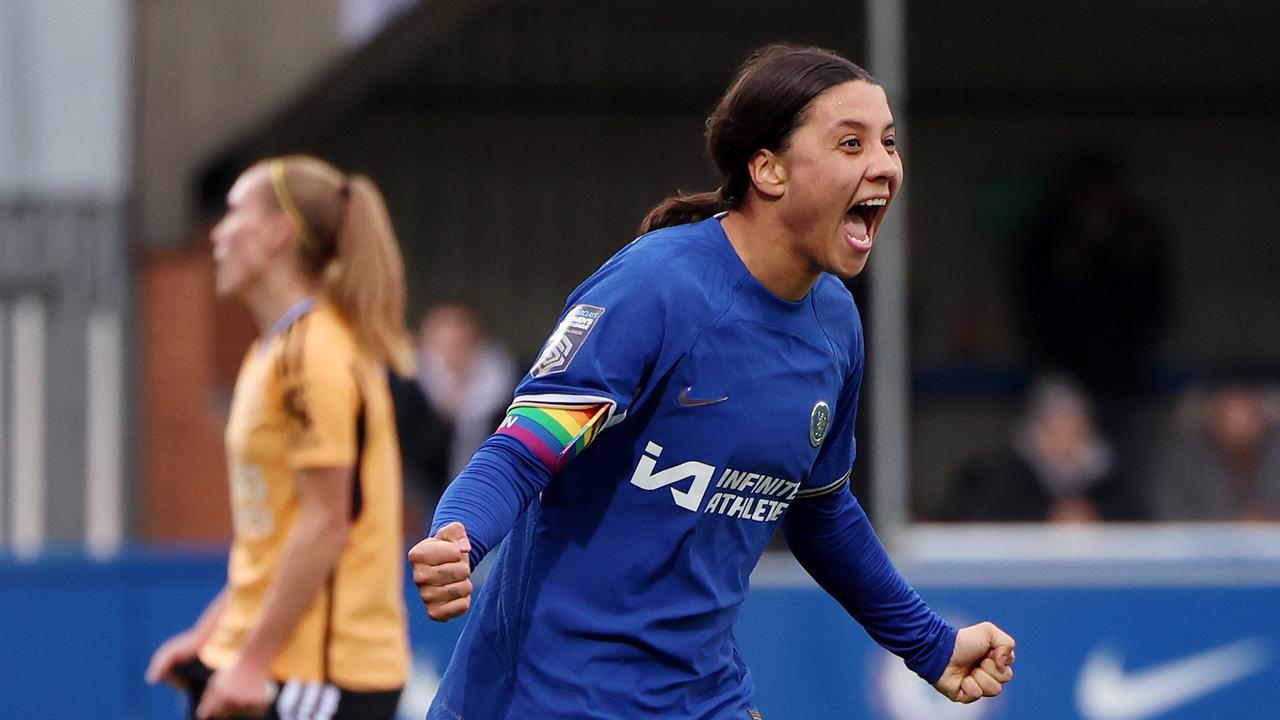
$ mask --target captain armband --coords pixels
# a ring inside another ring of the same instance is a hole
[[[554,405],[517,402],[511,406],[495,434],[507,435],[525,445],[550,472],[557,473],[573,458],[586,449],[604,427],[613,405],[605,403],[581,405]]]

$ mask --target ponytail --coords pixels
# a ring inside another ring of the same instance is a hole
[[[297,155],[265,160],[269,168],[274,201],[287,213],[298,234],[300,259],[307,272],[320,280],[323,291],[350,324],[362,348],[376,360],[404,375],[412,373],[412,358],[404,322],[406,295],[403,260],[382,194],[370,179],[359,175],[348,177],[326,162],[313,157]]]
[[[664,200],[647,214],[639,228],[639,234],[643,235],[662,228],[704,220],[730,208],[721,191],[687,194],[678,192]]]
[[[404,322],[406,295],[403,260],[383,197],[373,182],[366,177],[357,175],[350,178],[346,188],[346,211],[337,234],[337,254],[325,270],[324,291],[351,324],[363,346],[372,356],[404,375],[412,374],[412,362]]]

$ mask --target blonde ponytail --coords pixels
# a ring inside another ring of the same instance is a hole
[[[345,218],[338,230],[336,256],[326,269],[324,280],[326,293],[345,315],[370,353],[403,375],[412,374],[412,358],[404,322],[406,296],[403,260],[382,194],[368,177],[356,175],[350,178],[347,189]]]
[[[320,280],[323,292],[339,309],[356,334],[361,346],[374,358],[404,375],[412,373],[412,358],[404,322],[406,295],[403,260],[382,194],[370,179],[360,175],[348,177],[326,162],[310,156],[296,155],[266,160],[275,203],[288,215],[298,234],[300,258],[306,270]]]

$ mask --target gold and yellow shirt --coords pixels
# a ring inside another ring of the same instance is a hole
[[[384,369],[361,350],[350,327],[332,305],[322,300],[282,330],[253,344],[244,360],[236,382],[226,436],[235,535],[229,561],[228,598],[216,629],[199,654],[204,663],[216,669],[232,662],[261,609],[299,509],[294,474],[308,468],[353,467],[353,522],[347,543],[319,595],[299,621],[272,665],[272,676],[279,680],[324,681],[352,690],[387,690],[404,686],[409,662],[403,589],[402,479],[393,409]]]

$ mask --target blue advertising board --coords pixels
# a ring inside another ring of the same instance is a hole
[[[928,602],[958,624],[993,619],[1018,639],[1016,678],[1001,697],[967,706],[950,704],[873,643],[844,611],[784,560],[758,571],[735,631],[756,680],[759,707],[768,720],[859,719],[1052,719],[1121,720],[1279,717],[1272,680],[1280,669],[1280,628],[1274,613],[1280,606],[1280,563],[1266,563],[1209,583],[1158,578],[1136,566],[1113,563],[1089,568],[1095,582],[1040,564],[1027,573],[992,572],[990,567],[948,567],[968,582],[941,582],[929,572],[908,572]],[[0,561],[0,718],[113,718],[172,720],[184,716],[182,699],[168,688],[146,686],[141,678],[151,652],[164,638],[190,624],[222,583],[226,560],[217,552],[179,553],[132,552],[104,563],[77,556],[45,557],[35,562]],[[402,702],[402,718],[422,718],[462,625],[428,620],[408,587],[415,670]]]
[[[744,608],[738,636],[757,681],[759,705],[767,718],[890,718],[900,720],[967,718],[1084,718],[1091,720],[1189,719],[1277,717],[1273,678],[1280,667],[1280,629],[1273,619],[1280,604],[1280,588],[1149,587],[1145,588],[923,588],[926,599],[954,622],[967,624],[990,617],[1018,639],[1015,679],[1001,697],[967,706],[952,705],[904,668],[901,662],[872,644],[838,606],[816,590],[770,588],[755,592]]]

